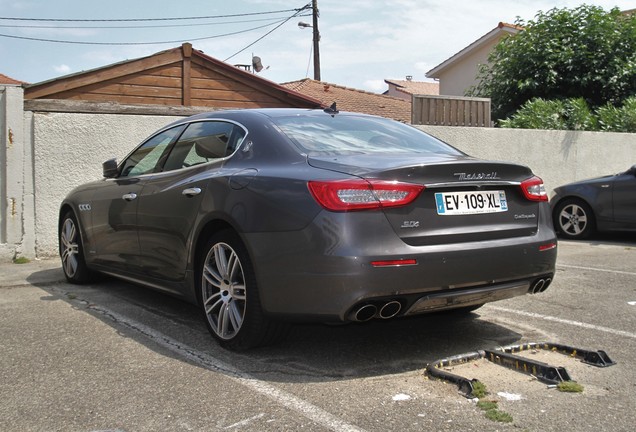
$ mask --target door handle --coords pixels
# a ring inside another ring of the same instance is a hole
[[[194,188],[190,188],[184,189],[181,194],[189,197],[195,196],[201,193],[202,192],[201,188],[195,187]]]
[[[127,193],[122,196],[122,200],[123,199],[127,201],[132,201],[136,199],[137,198],[137,194],[133,193]]]

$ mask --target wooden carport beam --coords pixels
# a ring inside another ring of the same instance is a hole
[[[184,43],[182,46],[183,57],[182,82],[182,106],[191,106],[191,65],[192,45],[189,43]]]

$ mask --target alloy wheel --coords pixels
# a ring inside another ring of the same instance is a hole
[[[578,204],[573,203],[565,206],[559,214],[559,224],[562,231],[572,236],[578,236],[585,232],[585,230],[588,224],[588,216],[585,210]]]
[[[78,255],[79,251],[78,238],[78,231],[75,222],[70,217],[65,219],[60,235],[60,244],[62,264],[65,273],[67,277],[72,278],[76,275],[79,265],[79,260]]]
[[[223,340],[231,340],[238,334],[244,321],[246,308],[246,288],[245,277],[239,257],[233,248],[226,243],[219,242],[213,245],[209,251],[204,262],[202,277],[203,306],[208,321],[215,334]]]

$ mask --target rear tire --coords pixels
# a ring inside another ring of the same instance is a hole
[[[587,239],[595,230],[595,220],[593,212],[590,206],[585,202],[579,199],[566,199],[558,204],[553,215],[555,230],[563,237],[567,239]]]
[[[79,225],[73,211],[69,211],[64,214],[59,227],[59,250],[64,274],[68,282],[76,284],[81,284],[89,282],[92,278],[92,274],[86,264],[84,256],[84,250]]]
[[[199,300],[208,329],[223,347],[238,351],[265,345],[273,344],[285,336],[287,325],[272,320],[265,316],[262,310],[256,279],[251,261],[245,247],[236,233],[227,230],[213,234],[206,243],[198,266],[197,279]]]

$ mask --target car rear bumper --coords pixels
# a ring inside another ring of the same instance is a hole
[[[535,235],[487,241],[421,246],[409,246],[397,237],[380,212],[355,216],[356,225],[352,227],[346,214],[325,213],[304,230],[292,232],[247,234],[246,238],[255,266],[262,306],[267,314],[289,317],[298,320],[329,320],[345,321],[356,320],[356,311],[369,303],[379,310],[386,304],[396,301],[400,304],[397,316],[418,314],[433,311],[481,304],[525,294],[532,290],[534,283],[553,279],[556,259],[556,238],[550,224],[540,224]],[[389,260],[415,260],[415,264],[378,266],[371,263]],[[544,247],[554,243],[553,249]]]

